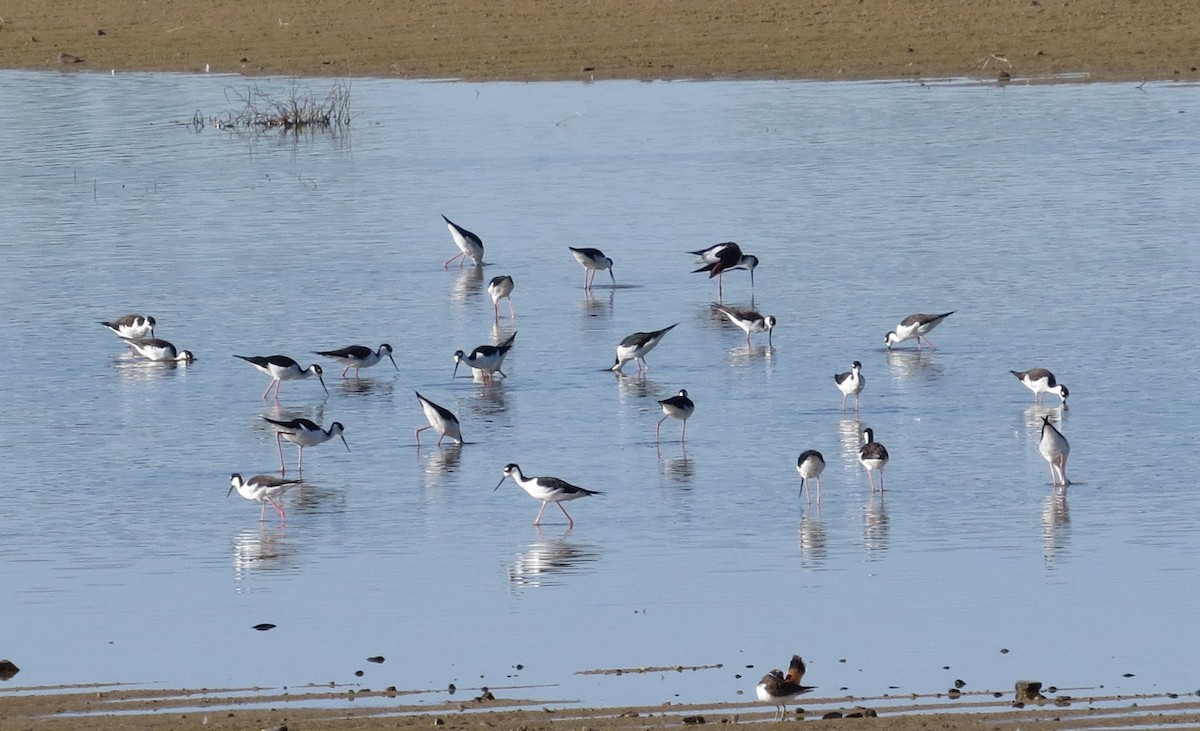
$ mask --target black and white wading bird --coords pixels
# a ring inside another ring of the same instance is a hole
[[[809,484],[811,480],[816,479],[816,497],[819,504],[821,488],[820,476],[826,465],[823,455],[819,451],[813,450],[806,450],[800,454],[797,460],[796,469],[801,478],[802,492],[806,494],[808,499],[812,500],[812,494]]]
[[[120,337],[126,339],[150,338],[154,337],[154,330],[156,322],[153,317],[132,313],[110,321],[103,321],[99,323]]]
[[[303,418],[285,421],[277,420],[262,415],[261,418],[272,425],[276,430],[281,473],[287,472],[282,451],[281,439],[285,439],[298,447],[298,473],[303,471],[303,452],[306,447],[311,447],[325,442],[336,436],[341,438],[349,453],[350,449],[344,437],[344,426],[339,422],[334,422],[328,429],[324,429],[313,421]]]
[[[390,344],[382,343],[376,351],[362,345],[352,345],[337,350],[323,351],[317,351],[316,354],[330,358],[345,366],[340,378],[346,378],[348,371],[352,368],[356,371],[355,378],[359,378],[361,369],[373,366],[380,362],[385,355],[393,364],[395,371],[399,370],[392,355],[393,349]]]
[[[329,391],[323,381],[323,371],[319,365],[313,364],[306,368],[302,368],[295,360],[285,355],[257,356],[243,356],[234,354],[234,357],[248,362],[258,370],[272,378],[267,388],[262,395],[262,399],[266,400],[273,387],[275,391],[275,400],[279,399],[280,384],[284,380],[302,380],[316,375],[327,395]]]
[[[455,364],[452,378],[456,376],[457,370],[461,363],[466,363],[473,371],[477,371],[484,384],[491,384],[493,380],[493,374],[498,373],[506,379],[507,375],[501,370],[505,358],[512,347],[517,333],[515,332],[500,345],[482,345],[477,347],[468,355],[461,350],[456,351],[453,356]]]
[[[584,269],[584,290],[592,289],[596,272],[602,270],[607,270],[614,286],[616,285],[612,269],[613,261],[597,248],[584,248],[568,247],[577,261]]]
[[[474,233],[454,223],[443,214],[442,216],[460,253],[452,257],[444,262],[444,270],[456,259],[460,260],[460,268],[463,268],[468,257],[474,261],[476,267],[482,266],[484,253],[484,245],[481,238]]]
[[[190,351],[177,349],[175,345],[168,341],[157,338],[124,338],[132,352],[151,361],[161,363],[189,363],[195,360],[194,354]]]
[[[495,314],[495,321],[498,322],[500,318],[499,311],[499,301],[502,299],[508,299],[508,305],[510,312],[510,319],[516,319],[515,310],[511,296],[514,288],[514,281],[512,277],[507,275],[500,275],[492,278],[487,285],[487,291],[493,302]]]
[[[493,490],[494,493],[506,479],[511,477],[516,484],[532,497],[542,501],[542,505],[532,525],[540,525],[540,520],[546,506],[550,503],[555,503],[567,518],[569,527],[573,528],[573,520],[562,505],[563,502],[589,496],[602,495],[602,492],[590,490],[568,483],[556,477],[525,477],[517,464],[511,463],[504,467],[502,479]]]
[[[689,397],[686,389],[681,389],[675,396],[658,401],[664,415],[659,421],[656,428],[656,443],[660,440],[662,423],[668,418],[674,418],[682,421],[681,444],[685,441],[687,420],[694,413],[695,407],[694,403]]]
[[[437,446],[441,445],[444,438],[448,436],[459,444],[463,443],[458,417],[447,409],[422,396],[419,392],[415,392],[429,425],[416,430],[417,447],[420,448],[420,433],[431,428],[436,430],[440,434]]]
[[[1071,484],[1065,473],[1066,463],[1070,453],[1070,446],[1068,441],[1062,433],[1050,423],[1050,419],[1047,414],[1043,419],[1039,444],[1039,452],[1048,463],[1050,468],[1052,485],[1064,487]]]
[[[764,316],[756,311],[740,308],[729,307],[715,303],[712,306],[727,317],[733,324],[746,332],[746,345],[749,349],[751,342],[750,337],[752,333],[759,333],[766,332],[768,336],[768,347],[772,346],[771,335],[777,319],[773,316]]]
[[[609,369],[620,374],[625,363],[632,360],[636,363],[638,372],[648,371],[649,367],[643,357],[656,347],[667,333],[679,324],[676,323],[663,329],[651,332],[636,332],[622,339],[616,348],[616,356],[614,365]]]
[[[894,346],[909,339],[916,338],[918,342],[917,350],[920,350],[922,342],[928,345],[932,351],[937,349],[933,342],[926,337],[927,333],[936,327],[955,311],[951,311],[938,315],[913,314],[906,317],[897,325],[896,329],[885,335],[885,345],[889,350]]]
[[[800,684],[806,669],[804,662],[798,655],[793,655],[786,675],[778,669],[773,670],[761,679],[756,688],[756,696],[759,701],[777,706],[774,721],[782,721],[785,715],[787,702],[798,695],[810,691],[812,687],[804,686]]]
[[[232,473],[230,480],[231,487],[227,493],[227,498],[235,489],[243,499],[259,502],[261,506],[259,522],[264,522],[265,508],[268,503],[277,510],[282,523],[286,521],[285,511],[276,500],[292,487],[301,484],[301,480],[289,479],[283,479],[268,475],[256,475],[244,481],[240,473]]]
[[[884,483],[883,470],[889,459],[888,453],[883,444],[875,441],[873,429],[867,427],[862,433],[864,443],[859,452],[859,461],[867,470],[872,493],[876,490],[872,474],[875,470],[880,472],[880,481],[878,489],[881,494],[884,490]]]
[[[719,299],[723,299],[723,272],[731,270],[743,269],[749,271],[753,290],[754,284],[754,271],[760,262],[756,256],[744,254],[737,243],[731,242],[723,242],[704,249],[688,252],[698,257],[696,262],[703,265],[691,273],[708,272],[709,278],[718,277]]]
[[[1054,374],[1045,368],[1035,368],[1027,371],[1010,371],[1010,373],[1035,394],[1035,405],[1042,405],[1046,392],[1058,395],[1064,407],[1070,392],[1065,385],[1058,383]]]
[[[859,401],[860,395],[865,385],[865,379],[861,374],[862,364],[858,361],[854,361],[849,372],[834,375],[835,383],[843,395],[842,411],[845,412],[847,408],[847,400],[850,395],[855,397],[855,412],[859,413]]]

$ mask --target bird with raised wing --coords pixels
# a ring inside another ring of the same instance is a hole
[[[791,660],[787,674],[777,669],[773,670],[761,679],[756,688],[756,696],[760,702],[776,705],[775,721],[782,721],[786,713],[786,702],[800,694],[813,690],[812,686],[804,686],[800,684],[806,669],[804,662],[798,655],[794,655]]]

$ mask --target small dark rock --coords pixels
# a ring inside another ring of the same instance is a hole
[[[955,679],[954,684],[955,688],[959,689],[963,688],[966,684],[965,680],[959,679]]]
[[[371,657],[367,657],[367,661],[372,663],[381,664],[385,662],[385,658],[382,656],[375,656]]]
[[[948,690],[948,697],[951,699],[959,699],[963,693],[957,688],[953,688]]]
[[[1059,707],[1064,707],[1072,705],[1072,698],[1069,696],[1060,696],[1054,699],[1054,704]]]
[[[364,671],[362,670],[356,670],[354,674],[357,677],[363,677],[364,675]]]
[[[843,718],[863,718],[864,714],[861,712],[852,712],[844,715]]]
[[[253,626],[253,629],[259,631],[267,631],[276,628],[276,624],[266,623],[261,623]]]
[[[843,714],[838,711],[830,711],[822,716],[822,720],[830,720],[843,718]]]
[[[590,72],[595,70],[595,66],[584,66],[586,67],[582,67],[581,71],[584,72]]]
[[[21,671],[14,663],[7,659],[0,660],[0,680],[9,680]]]
[[[473,700],[476,702],[484,702],[496,700],[494,696],[488,689],[484,688],[482,693]]]
[[[1009,652],[1010,651],[1006,648],[1001,648],[1000,651],[1001,654],[1008,654]]]
[[[707,723],[703,716],[696,715],[694,716],[687,716],[682,718],[683,724],[688,725],[699,725]]]
[[[59,53],[58,59],[61,63],[68,64],[83,63],[85,59],[68,53]]]
[[[105,36],[106,32],[102,29],[98,29],[97,31],[97,35],[100,36]]]
[[[435,726],[441,726],[445,725],[445,720],[441,718],[435,718],[434,723]]]
[[[240,60],[241,63],[249,63],[248,58],[244,57],[243,56]]]
[[[450,685],[449,683],[448,690],[449,694],[453,695],[456,691],[457,689],[455,684],[451,683]]]
[[[524,669],[524,665],[519,663],[515,666],[516,670],[520,671]]]
[[[1122,677],[1129,678],[1134,677],[1134,674],[1132,673],[1124,673]]]
[[[1014,703],[1020,703],[1044,701],[1045,698],[1041,692],[1043,685],[1040,681],[1018,680],[1015,686],[1015,699]]]

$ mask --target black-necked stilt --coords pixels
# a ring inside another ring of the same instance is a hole
[[[111,321],[105,321],[99,323],[120,337],[135,339],[153,337],[156,323],[155,318],[134,313],[126,315]]]
[[[419,392],[415,392],[429,425],[416,430],[416,435],[418,450],[420,446],[419,436],[422,431],[432,428],[439,432],[440,436],[436,445],[440,446],[444,438],[448,436],[453,440],[461,444],[463,440],[461,434],[459,419],[447,409],[423,397]]]
[[[1026,371],[1010,371],[1011,374],[1019,380],[1035,394],[1035,404],[1042,405],[1044,394],[1051,393],[1057,395],[1065,407],[1069,392],[1068,388],[1064,385],[1057,382],[1053,373],[1044,368],[1036,368]]]
[[[764,316],[755,311],[746,309],[729,307],[714,303],[713,307],[724,314],[734,324],[746,332],[746,344],[749,348],[751,333],[759,333],[764,332],[768,333],[769,346],[773,345],[771,335],[777,319],[773,316]]]
[[[680,442],[684,442],[686,434],[686,423],[689,417],[694,413],[695,407],[694,403],[689,397],[686,389],[681,389],[676,396],[658,401],[664,415],[659,421],[656,428],[656,443],[660,438],[661,424],[669,417],[683,421]]]
[[[156,362],[182,362],[187,363],[195,360],[194,353],[186,350],[180,351],[171,342],[157,338],[123,338],[133,352],[149,360]]]
[[[817,482],[817,502],[820,502],[821,483],[819,478],[826,465],[822,454],[815,450],[806,450],[800,454],[797,460],[796,469],[802,480],[802,492],[806,493],[810,501],[812,497],[808,482],[814,478]]]
[[[279,388],[282,380],[295,380],[306,379],[311,375],[316,375],[327,395],[329,391],[323,381],[323,371],[319,365],[313,364],[306,368],[302,368],[295,360],[285,355],[257,356],[242,356],[237,354],[233,356],[249,363],[272,379],[262,396],[263,401],[274,387],[275,399],[279,399]]]
[[[1056,486],[1060,484],[1064,487],[1071,484],[1065,474],[1065,467],[1070,451],[1070,446],[1064,435],[1050,423],[1049,415],[1044,415],[1039,444],[1039,452],[1049,464],[1052,478],[1052,484]]]
[[[936,346],[925,336],[945,319],[956,311],[952,311],[937,315],[913,314],[904,318],[895,329],[885,335],[885,344],[888,349],[908,339],[917,338],[919,351],[922,342],[927,343],[931,350],[937,350]]]
[[[848,397],[852,395],[856,398],[856,414],[859,410],[859,397],[865,385],[865,379],[861,374],[861,365],[860,361],[854,361],[849,372],[834,375],[834,379],[838,388],[843,394],[843,403],[842,412],[846,411]]]
[[[600,270],[607,270],[615,287],[615,277],[612,271],[613,262],[611,258],[606,257],[603,252],[595,248],[584,248],[568,247],[585,272],[584,285],[584,290],[591,290],[596,272]]]
[[[744,269],[749,271],[752,285],[754,288],[754,271],[760,262],[756,256],[743,254],[738,244],[731,242],[724,242],[704,249],[690,252],[698,257],[697,263],[705,264],[691,273],[709,272],[709,279],[715,276],[719,278],[719,298],[723,298],[723,271],[738,269]]]
[[[756,696],[760,702],[776,705],[777,712],[774,721],[782,721],[786,712],[786,703],[796,696],[813,689],[800,684],[806,669],[804,662],[798,655],[794,655],[790,662],[789,669],[786,675],[778,669],[773,670],[764,677],[756,687]]]
[[[482,266],[484,251],[484,245],[481,238],[472,232],[454,223],[443,214],[442,216],[447,225],[455,243],[461,252],[444,262],[444,269],[456,259],[460,259],[460,269],[465,265],[466,257],[470,257],[477,267]]]
[[[622,372],[623,365],[630,360],[635,360],[639,373],[645,370],[649,370],[649,366],[645,363],[644,356],[654,349],[668,332],[679,324],[676,323],[663,329],[651,332],[636,332],[622,339],[616,349],[616,359],[610,370],[617,372]]]
[[[542,505],[532,525],[540,525],[540,519],[547,504],[555,502],[567,518],[569,527],[573,527],[573,520],[561,503],[583,497],[604,494],[599,491],[595,491],[576,486],[554,477],[525,477],[517,464],[509,463],[503,470],[503,477],[493,491],[494,493],[505,480],[510,477],[528,494],[535,499],[542,500]]]
[[[867,470],[872,493],[874,493],[875,489],[872,472],[876,470],[880,471],[881,476],[879,488],[881,494],[884,489],[883,469],[889,459],[888,450],[880,443],[874,441],[874,433],[871,428],[867,428],[862,431],[864,443],[859,450],[859,461]]]
[[[516,335],[515,331],[509,338],[499,345],[484,345],[476,347],[468,356],[461,350],[455,351],[454,356],[455,366],[452,378],[456,375],[459,364],[465,362],[471,369],[479,371],[482,381],[486,384],[492,384],[493,373],[498,373],[507,379],[507,375],[501,370],[505,358],[512,347]]]
[[[283,495],[287,490],[296,485],[301,484],[300,480],[278,478],[268,475],[256,475],[246,480],[238,473],[233,473],[230,479],[231,487],[227,493],[227,497],[235,490],[246,500],[261,502],[260,523],[264,520],[265,508],[268,503],[278,511],[282,523],[286,520],[285,511],[275,500]]]
[[[298,471],[302,472],[303,451],[305,447],[314,446],[325,442],[336,436],[341,438],[348,452],[350,450],[344,436],[344,426],[339,422],[334,422],[327,430],[310,420],[302,418],[286,421],[276,420],[265,416],[260,417],[277,428],[277,445],[279,452],[281,472],[286,472],[280,438],[285,439],[294,444],[298,447]]]
[[[399,370],[392,355],[393,349],[390,344],[384,343],[379,346],[378,350],[373,350],[368,347],[360,345],[352,345],[338,350],[326,351],[317,351],[316,354],[334,359],[345,367],[341,377],[345,378],[351,368],[355,369],[357,378],[359,377],[360,369],[370,367],[380,362],[385,355],[393,362],[394,369]]]
[[[515,310],[511,297],[514,287],[514,281],[511,276],[505,275],[499,275],[491,279],[487,286],[487,291],[493,301],[495,313],[495,319],[498,323],[499,317],[499,300],[507,298],[510,311],[510,319],[516,319]]]

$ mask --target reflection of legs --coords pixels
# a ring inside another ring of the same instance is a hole
[[[302,473],[303,459],[303,446],[298,446],[298,472]]]
[[[277,432],[277,447],[279,455],[280,463],[280,472],[282,473],[286,471],[286,469],[282,452],[281,440],[282,434],[281,432]]]

